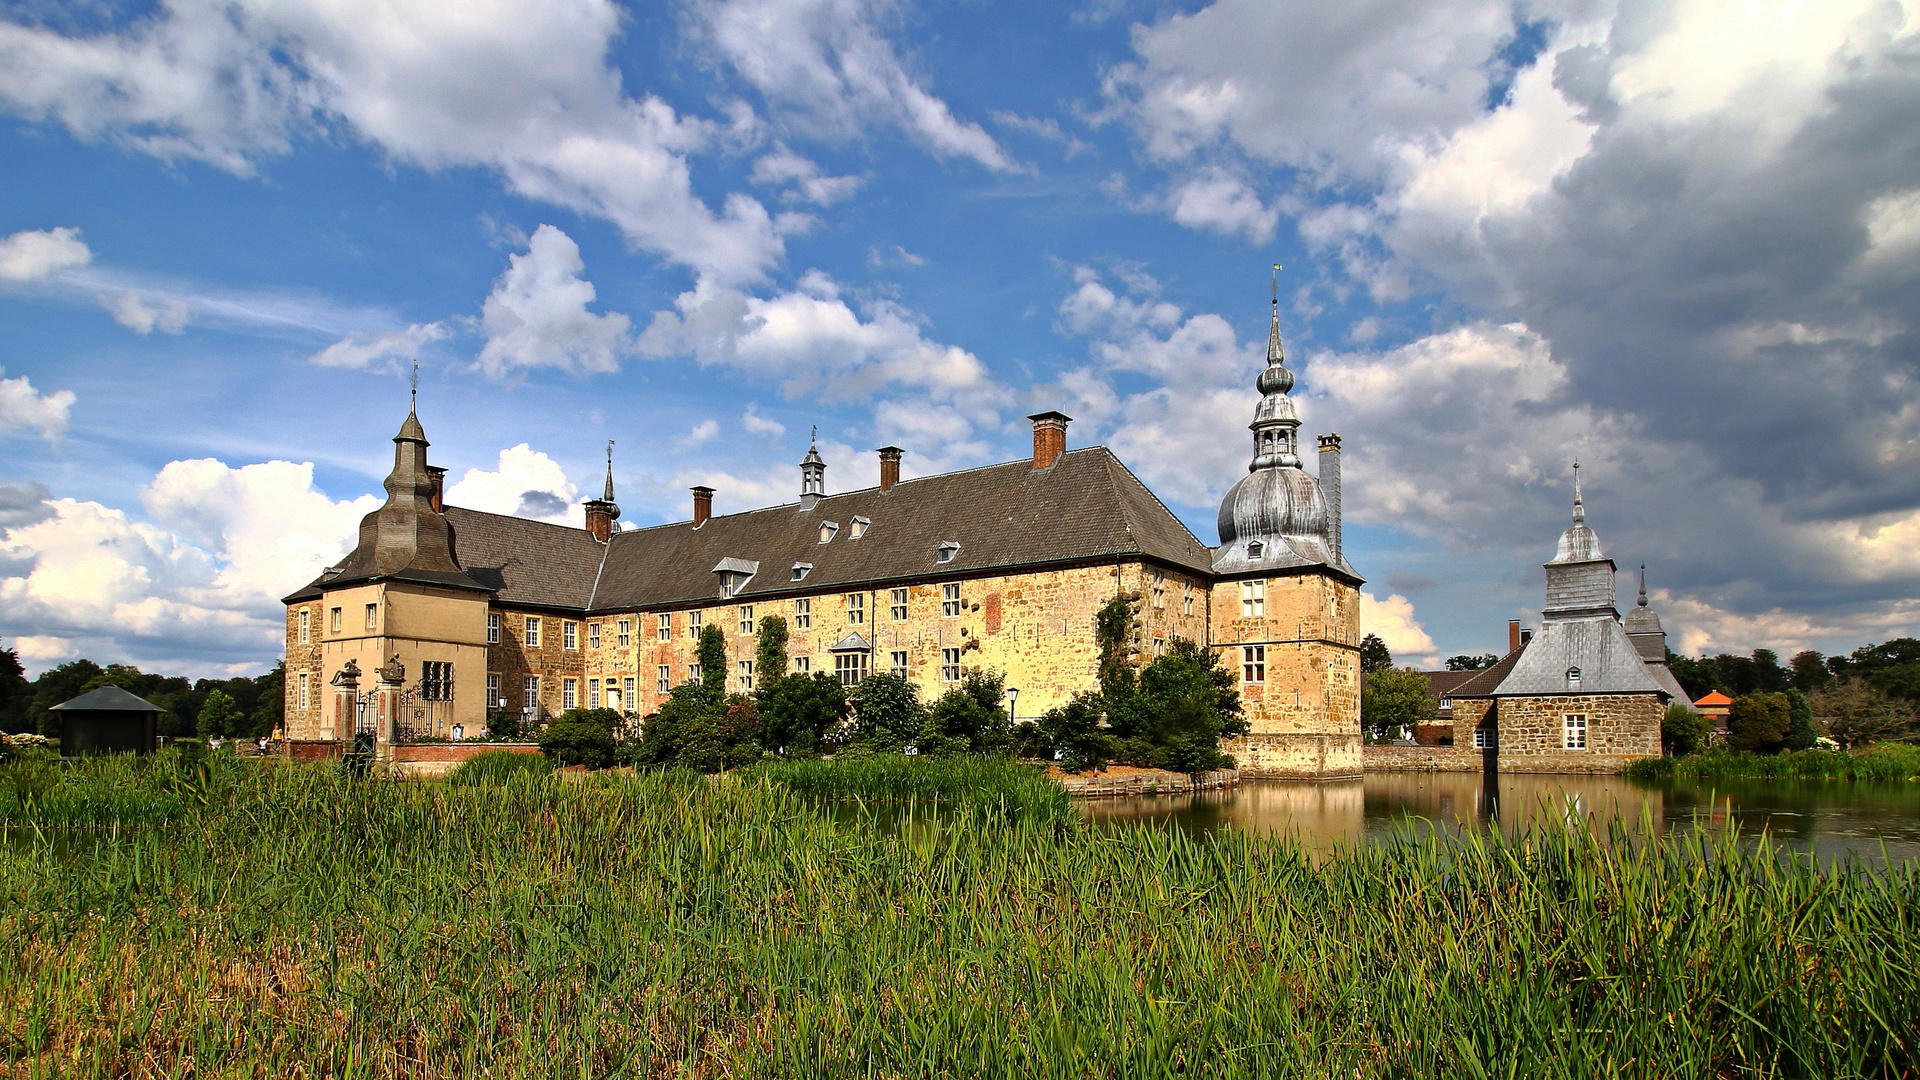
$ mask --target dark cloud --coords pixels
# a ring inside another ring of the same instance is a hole
[[[550,492],[533,490],[521,493],[518,509],[514,512],[517,516],[535,518],[544,518],[564,513],[568,508],[568,502],[560,496]]]
[[[1394,572],[1388,574],[1384,580],[1389,590],[1402,593],[1427,591],[1437,587],[1438,583],[1432,579],[1420,574],[1408,572]]]
[[[53,508],[47,503],[51,496],[49,489],[37,482],[13,483],[0,481],[0,529],[22,527],[46,519],[54,514]]]

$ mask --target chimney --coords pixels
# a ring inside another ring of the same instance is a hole
[[[693,516],[692,523],[695,528],[702,526],[712,515],[712,498],[715,490],[711,487],[698,486],[691,488],[693,498]]]
[[[604,543],[608,542],[612,533],[614,517],[612,504],[602,500],[593,500],[585,503],[585,527],[598,541]]]
[[[1028,419],[1033,422],[1033,458],[1032,467],[1037,470],[1049,468],[1065,450],[1066,429],[1072,418],[1055,410],[1030,415]]]
[[[1328,510],[1329,538],[1331,553],[1336,563],[1342,561],[1342,532],[1340,436],[1336,433],[1318,436],[1319,454],[1319,481]]]
[[[1524,647],[1529,644],[1534,633],[1533,628],[1524,628],[1521,632],[1521,646]]]
[[[1518,650],[1521,645],[1521,634],[1520,621],[1516,619],[1511,619],[1508,624],[1509,636],[1509,644],[1508,649],[1509,653]]]
[[[435,513],[444,513],[444,477],[447,472],[446,468],[428,465],[427,470],[432,486],[428,504]]]
[[[900,481],[900,466],[903,450],[896,446],[886,446],[878,449],[880,465],[880,477],[879,490],[883,493],[889,491]]]

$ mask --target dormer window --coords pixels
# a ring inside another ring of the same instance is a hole
[[[322,577],[322,581],[331,581],[339,577],[343,572],[344,568],[339,566],[325,568]]]
[[[937,562],[941,564],[951,563],[962,546],[957,542],[951,541],[943,541],[938,544],[937,555]]]
[[[835,522],[822,522],[819,531],[819,544],[828,544],[835,536],[839,528],[839,524]]]
[[[870,519],[862,516],[857,516],[852,519],[850,538],[855,540],[860,539],[871,525]]]
[[[1261,558],[1264,548],[1263,542],[1259,541],[1252,541],[1247,546],[1247,554],[1250,559],[1256,559]]]
[[[714,567],[713,572],[719,575],[721,598],[730,598],[737,595],[758,570],[758,561],[726,557]]]
[[[1566,672],[1566,678],[1567,684],[1570,689],[1579,689],[1581,682],[1581,670],[1577,667],[1570,667]]]
[[[736,595],[746,580],[746,575],[734,573],[723,573],[722,578],[722,598],[730,598]]]
[[[804,562],[796,562],[792,568],[792,575],[791,580],[796,582],[804,579],[810,573],[813,568],[813,564]]]

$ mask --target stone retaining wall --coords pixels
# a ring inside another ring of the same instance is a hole
[[[1172,794],[1237,786],[1240,774],[1235,770],[1205,772],[1195,776],[1159,770],[1142,770],[1120,775],[1111,775],[1100,773],[1063,776],[1059,779],[1071,797],[1086,798]]]
[[[1487,754],[1470,748],[1397,745],[1369,745],[1362,748],[1365,772],[1480,772],[1485,770]],[[1633,761],[1647,755],[1598,753],[1574,751],[1553,751],[1519,754],[1496,754],[1494,760],[1497,771],[1510,774],[1618,774]]]

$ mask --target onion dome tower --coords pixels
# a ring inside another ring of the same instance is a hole
[[[1249,427],[1253,433],[1254,451],[1247,475],[1233,485],[1222,501],[1217,519],[1220,542],[1213,559],[1215,573],[1286,569],[1319,565],[1358,578],[1340,554],[1340,524],[1337,517],[1338,491],[1326,491],[1322,482],[1338,485],[1338,437],[1322,438],[1322,479],[1304,472],[1298,448],[1299,416],[1289,393],[1296,379],[1286,367],[1278,317],[1276,278],[1265,370],[1258,375],[1255,386],[1263,395]]]
[[[802,475],[802,490],[800,504],[802,510],[811,510],[825,494],[825,476],[826,466],[817,449],[817,426],[810,437],[809,450],[800,464]]]

